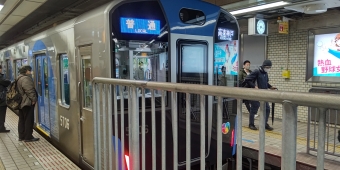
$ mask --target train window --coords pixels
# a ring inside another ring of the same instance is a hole
[[[38,80],[37,78],[38,83],[37,81],[38,91],[38,93],[41,97],[42,93],[42,86],[41,71],[41,67],[42,69],[41,65],[42,67],[41,59],[37,59],[37,68],[38,78],[37,76]]]
[[[226,13],[221,13],[219,19],[217,20],[217,24],[215,29],[214,48],[214,85],[236,87],[238,82],[237,80],[239,68],[239,41],[238,43],[239,34],[237,22],[235,18],[231,15]]]
[[[22,65],[28,65],[28,60],[26,59],[22,59]]]
[[[2,75],[3,73],[5,77],[8,78],[7,75],[7,64],[6,63],[2,63],[3,68],[2,71]]]
[[[11,80],[13,80],[12,68],[12,64],[11,60],[7,60],[6,62],[7,66],[7,72],[5,73],[7,73],[6,77]]]
[[[48,65],[47,58],[45,58],[43,59],[44,65],[44,82],[45,90],[45,94],[44,94],[47,99],[48,97],[49,94],[48,93],[49,90],[48,85],[49,84],[48,81]]]
[[[180,19],[183,23],[197,25],[203,25],[205,23],[206,19],[205,15],[202,11],[191,9],[183,8],[180,10],[179,17]]]
[[[116,53],[116,57],[115,61],[116,67],[116,78],[127,79],[132,79],[137,80],[148,81],[167,82],[167,65],[168,58],[167,47],[167,43],[154,41],[149,42],[141,41],[119,41],[119,48]],[[145,89],[145,95],[146,101],[151,100],[151,90]],[[162,101],[157,99],[161,97],[161,90],[155,90],[155,96],[157,101]],[[158,107],[162,104],[160,102],[156,102],[156,107]],[[127,93],[127,88],[123,89],[123,94]],[[146,106],[148,108],[152,105],[150,104]],[[120,99],[119,92],[118,95],[118,99]],[[140,95],[143,91],[139,91]]]
[[[132,53],[133,57],[132,56],[133,62],[133,79],[138,80],[149,81],[166,82],[166,68],[167,54],[165,50],[166,49],[152,48],[152,44],[150,48],[138,48],[134,49]],[[146,89],[145,94],[146,94],[145,98],[149,98],[151,97],[151,93],[150,89]],[[155,91],[155,97],[161,97],[161,92],[162,91],[159,90]]]
[[[61,56],[60,54],[60,77],[61,99],[61,103],[64,105],[69,106],[70,104],[70,83],[69,66],[69,60],[67,55],[66,54],[62,54]]]
[[[22,60],[16,60],[15,63],[16,68],[15,77],[16,78],[20,75],[19,70],[22,65]]]
[[[92,109],[92,87],[91,82],[92,78],[91,71],[91,59],[86,57],[85,56],[82,60],[82,64],[83,80],[83,90],[84,98],[83,96],[84,103],[84,107],[87,108]]]

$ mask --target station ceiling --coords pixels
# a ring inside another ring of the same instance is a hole
[[[113,0],[0,0],[0,5],[4,5],[3,9],[0,12],[0,49],[19,41],[29,37],[35,34],[50,28],[54,25],[59,24],[76,17],[85,12],[95,8]]]
[[[40,32],[71,19],[76,17],[85,12],[111,1],[113,0],[0,0],[0,9],[2,5],[4,5],[0,13],[0,49],[4,48],[14,43],[29,37]],[[260,1],[248,0],[204,0],[204,1],[221,6],[221,7],[230,11],[247,8],[279,1],[280,0],[264,0]],[[282,6],[273,8],[254,12],[249,12],[244,14],[236,15],[237,19],[243,19],[253,17],[257,15],[260,15],[265,18],[274,18],[280,16],[298,16],[306,15],[295,10],[287,9]],[[284,0],[292,5],[302,4],[310,2],[335,1],[340,2],[339,0],[294,0]]]

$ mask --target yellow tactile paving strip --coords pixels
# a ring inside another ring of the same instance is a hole
[[[310,154],[307,154],[307,123],[298,122],[297,129],[298,129],[297,134],[297,144],[296,148],[297,158],[296,156],[298,162],[301,162],[312,166],[316,166],[316,156],[317,152],[313,151],[310,151]],[[275,120],[274,125],[274,131],[266,131],[265,138],[265,152],[272,155],[281,156],[282,130],[282,124],[281,120]],[[242,117],[243,118],[242,123],[242,145],[249,148],[253,149],[258,150],[259,146],[258,140],[259,138],[259,131],[250,130],[248,127],[248,114],[244,113]],[[340,144],[334,136],[334,130],[337,131],[337,129],[329,128],[329,135],[328,133],[328,128],[326,128],[326,137],[329,136],[329,144],[326,139],[326,143],[325,149],[328,146],[330,152],[335,151],[335,154],[340,154]],[[331,170],[334,169],[339,169],[340,165],[340,157],[333,155],[325,154],[325,169]],[[313,124],[310,130],[311,139],[314,139],[314,126]],[[258,127],[259,117],[255,122],[255,126]],[[316,125],[315,139],[317,139],[317,133],[318,129]],[[310,146],[314,146],[313,140],[310,141]],[[317,147],[317,142],[315,142],[315,146]],[[334,138],[335,139],[335,146],[334,143]],[[271,124],[271,120],[269,123]]]
[[[267,131],[266,133],[266,137],[273,138],[281,140],[282,138],[282,134],[274,131]],[[244,133],[250,133],[258,136],[259,135],[259,131],[255,131],[251,130],[246,126],[243,126],[242,129]],[[297,140],[297,144],[304,145],[308,144],[307,143],[307,138],[299,137],[298,135]],[[335,145],[331,143],[328,143],[329,148],[331,148],[335,147],[335,152],[340,153],[340,145]],[[311,147],[313,144],[314,146],[314,142],[312,139],[310,142]],[[317,141],[315,141],[315,145],[317,146],[318,145]]]

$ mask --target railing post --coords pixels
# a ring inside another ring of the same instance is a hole
[[[217,170],[221,170],[222,168],[222,130],[221,128],[217,128],[216,133],[217,131]],[[220,127],[222,124],[222,116],[223,102],[222,97],[219,96],[218,98],[217,109],[217,127]]]
[[[98,119],[99,112],[97,103],[99,103],[98,94],[98,84],[94,82],[91,84],[93,84],[92,88],[93,94],[93,111],[94,129],[94,149],[95,153],[94,157],[95,157],[94,165],[94,169],[100,169],[100,162],[99,164],[100,156],[100,149],[98,145],[98,140],[100,136],[99,133],[99,120],[101,119]]]
[[[237,170],[242,170],[242,108],[243,100],[241,99],[237,99],[237,130],[236,128],[237,134],[237,152]]]
[[[204,95],[200,95],[201,108],[200,119],[200,141],[201,139],[200,148],[200,159],[201,157],[200,165],[201,163],[200,168],[201,170],[205,170],[205,134],[205,125],[206,121],[205,112],[206,107],[205,106],[205,97]]]
[[[325,141],[326,125],[325,121],[326,119],[326,113],[327,109],[323,108],[319,108],[319,115],[318,132],[318,141],[317,158],[317,170],[324,170],[324,161],[325,145]]]
[[[282,137],[282,154],[281,169],[284,170],[291,170],[296,169],[296,154],[297,134],[297,105],[296,105],[287,100],[283,101],[283,110],[282,114],[283,118]]]
[[[258,169],[260,170],[264,170],[265,166],[264,167],[265,161],[265,127],[266,121],[265,123],[266,115],[266,102],[262,101],[260,103],[260,115],[259,132],[259,149]]]
[[[130,111],[131,115],[129,115],[130,120],[129,137],[131,142],[130,147],[131,145],[129,156],[131,157],[130,161],[130,165],[131,169],[135,170],[139,170],[140,168],[140,164],[139,143],[139,112],[138,105],[139,99],[137,95],[137,88],[133,86],[132,88],[131,86],[131,102],[132,106],[131,107],[132,111],[131,112]]]
[[[172,108],[172,120],[173,138],[173,170],[177,170],[178,168],[178,114],[177,109],[178,111],[177,104],[177,92],[173,91],[172,94],[172,98],[171,102]]]

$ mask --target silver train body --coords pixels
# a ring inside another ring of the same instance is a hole
[[[35,127],[41,133],[62,152],[81,167],[90,169],[94,166],[92,96],[92,90],[91,81],[93,77],[120,78],[171,82],[237,86],[237,74],[232,74],[227,77],[219,73],[221,68],[215,67],[216,46],[224,40],[218,40],[217,30],[221,26],[234,31],[232,36],[228,38],[229,46],[233,43],[236,56],[238,51],[238,29],[237,21],[230,14],[215,6],[204,2],[193,0],[186,2],[179,1],[170,8],[166,0],[134,1],[115,0],[107,4],[87,12],[76,18],[54,27],[8,47],[0,51],[0,58],[4,73],[8,79],[14,80],[18,75],[18,68],[22,65],[30,64],[33,69],[33,78],[40,97],[35,112]],[[159,33],[154,39],[148,35],[122,33],[122,27],[118,29],[123,17],[155,19],[160,20]],[[207,161],[214,165],[216,159],[216,129],[222,126],[216,124],[216,100],[210,96],[207,100],[207,149]],[[224,136],[223,155],[225,159],[232,157],[235,152],[234,133],[236,112],[235,99],[226,99],[224,105],[224,120],[230,122],[230,133]],[[205,67],[196,73],[194,67],[181,64],[185,60],[184,49],[189,50],[192,46],[194,50],[202,50],[204,60],[196,67]],[[185,159],[185,148],[185,140],[179,142],[179,166],[183,167]],[[185,137],[185,121],[179,120],[179,138]],[[140,59],[151,54],[137,51],[141,48],[146,48],[146,43],[154,56],[147,59]],[[199,136],[196,131],[200,128],[192,126],[192,142],[199,141]],[[199,163],[199,153],[194,153],[196,149],[192,149],[192,164]],[[167,127],[171,127],[171,104],[167,104],[167,110],[168,114]],[[135,71],[142,67],[146,70],[155,70],[150,72],[143,72],[141,79]],[[171,160],[171,148],[172,142],[167,142],[167,157]],[[167,128],[167,141],[173,140],[171,128]],[[199,17],[193,20],[197,23],[192,23],[192,16],[190,12],[196,12]],[[177,22],[179,14],[183,14],[182,23]],[[224,43],[226,55],[230,47]],[[152,141],[150,132],[145,139]],[[192,122],[198,121],[193,114]],[[143,60],[147,62],[150,66],[144,66]],[[195,71],[182,71],[191,68]],[[153,72],[163,76],[154,76]],[[191,9],[199,9],[196,11],[189,11]],[[128,58],[134,56],[134,61]],[[155,128],[160,129],[159,123]],[[184,8],[189,10],[182,12]],[[226,24],[232,24],[229,28]],[[147,128],[151,132],[151,126]],[[146,162],[150,164],[151,159]],[[227,84],[226,79],[230,80]]]

